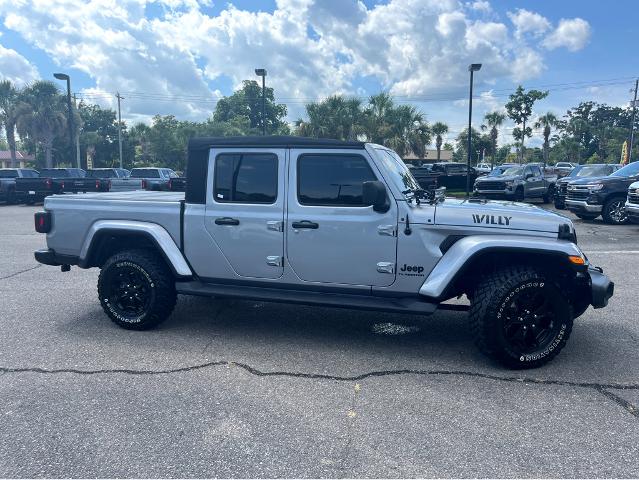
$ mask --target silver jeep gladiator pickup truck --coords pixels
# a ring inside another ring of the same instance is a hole
[[[46,197],[43,211],[35,214],[36,231],[46,234],[48,248],[34,253],[39,262],[69,271],[71,265],[100,268],[98,295],[104,311],[118,326],[141,330],[156,326],[171,314],[179,294],[227,297],[430,315],[439,309],[468,310],[472,334],[480,350],[510,368],[530,368],[546,363],[560,352],[572,331],[573,321],[589,307],[604,308],[615,287],[599,268],[592,266],[577,245],[574,227],[569,219],[529,205],[481,200],[444,199],[441,191],[423,191],[397,154],[383,146],[368,143],[272,136],[192,139],[189,144],[186,193],[130,192]],[[470,304],[444,303],[465,294]]]

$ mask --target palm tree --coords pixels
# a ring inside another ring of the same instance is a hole
[[[431,133],[428,125],[425,121],[424,116],[414,107],[410,105],[401,105],[390,109],[387,113],[387,135],[382,144],[394,149],[401,158],[412,152],[420,158],[424,158],[426,145],[431,142]]]
[[[534,124],[534,128],[543,128],[543,133],[544,141],[543,148],[544,168],[548,162],[549,144],[549,140],[551,133],[551,127],[557,125],[558,120],[556,116],[551,112],[547,112],[546,114],[538,118]]]
[[[23,101],[18,108],[17,117],[17,131],[22,138],[30,138],[44,148],[46,168],[53,168],[53,142],[56,137],[64,135],[67,125],[64,100],[53,82],[45,81],[37,81],[23,89]]]
[[[362,120],[361,101],[356,98],[346,98],[342,96],[335,95],[329,97],[321,102],[308,104],[306,106],[306,110],[309,120],[307,121],[300,119],[295,122],[298,135],[320,138],[332,138],[344,140],[352,140],[356,139],[358,135],[362,133]]]
[[[389,119],[394,108],[394,103],[391,96],[387,92],[383,92],[370,97],[368,106],[364,112],[364,116],[365,134],[369,141],[383,145],[388,137],[390,128]]]
[[[498,127],[502,125],[506,117],[505,114],[498,112],[493,112],[486,114],[484,118],[487,124],[482,125],[481,128],[483,130],[491,129],[489,134],[491,142],[491,167],[495,168],[494,167],[496,151],[497,151]]]
[[[441,161],[440,160],[441,148],[443,141],[442,136],[448,132],[448,126],[444,123],[440,122],[436,122],[431,126],[431,131],[436,137],[437,162]]]
[[[0,81],[0,126],[4,127],[11,157],[11,168],[17,168],[16,149],[16,144],[15,135],[17,111],[19,102],[19,92],[9,80]]]

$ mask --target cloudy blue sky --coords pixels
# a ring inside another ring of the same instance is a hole
[[[304,103],[339,92],[364,97],[387,89],[398,101],[415,104],[431,122],[440,120],[450,124],[452,138],[466,123],[468,63],[484,63],[476,78],[476,122],[485,112],[502,108],[506,97],[517,84],[550,90],[550,96],[536,106],[536,115],[550,110],[560,114],[580,101],[589,99],[616,105],[627,105],[634,77],[639,76],[639,62],[630,55],[636,48],[639,1],[623,0],[604,2],[593,0],[530,1],[522,0],[360,0],[233,0],[228,2],[185,0],[0,0],[0,76],[22,84],[38,78],[51,79],[53,72],[62,71],[72,75],[72,89],[82,97],[105,106],[115,107],[114,92],[123,94],[123,117],[130,121],[147,121],[154,113],[173,114],[182,119],[204,119],[210,114],[218,97],[230,94],[244,78],[254,78],[254,67],[266,67],[268,84],[275,87],[279,101],[288,104],[290,121],[304,114]],[[505,142],[512,126],[503,127]]]

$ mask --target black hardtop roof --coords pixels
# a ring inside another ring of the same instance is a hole
[[[202,137],[189,139],[189,150],[204,150],[213,147],[245,147],[249,148],[256,147],[285,148],[303,147],[308,148],[340,148],[359,149],[364,148],[365,142],[353,141],[344,141],[332,139],[322,139],[294,136],[231,136],[227,137]]]

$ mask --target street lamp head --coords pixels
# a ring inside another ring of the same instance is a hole
[[[59,80],[67,80],[69,79],[69,75],[62,73],[54,73],[54,77]]]
[[[255,73],[257,76],[264,77],[268,74],[267,73],[266,69],[260,68],[262,69],[255,69]]]
[[[481,69],[482,65],[483,64],[470,64],[468,68],[469,71],[478,71]]]

